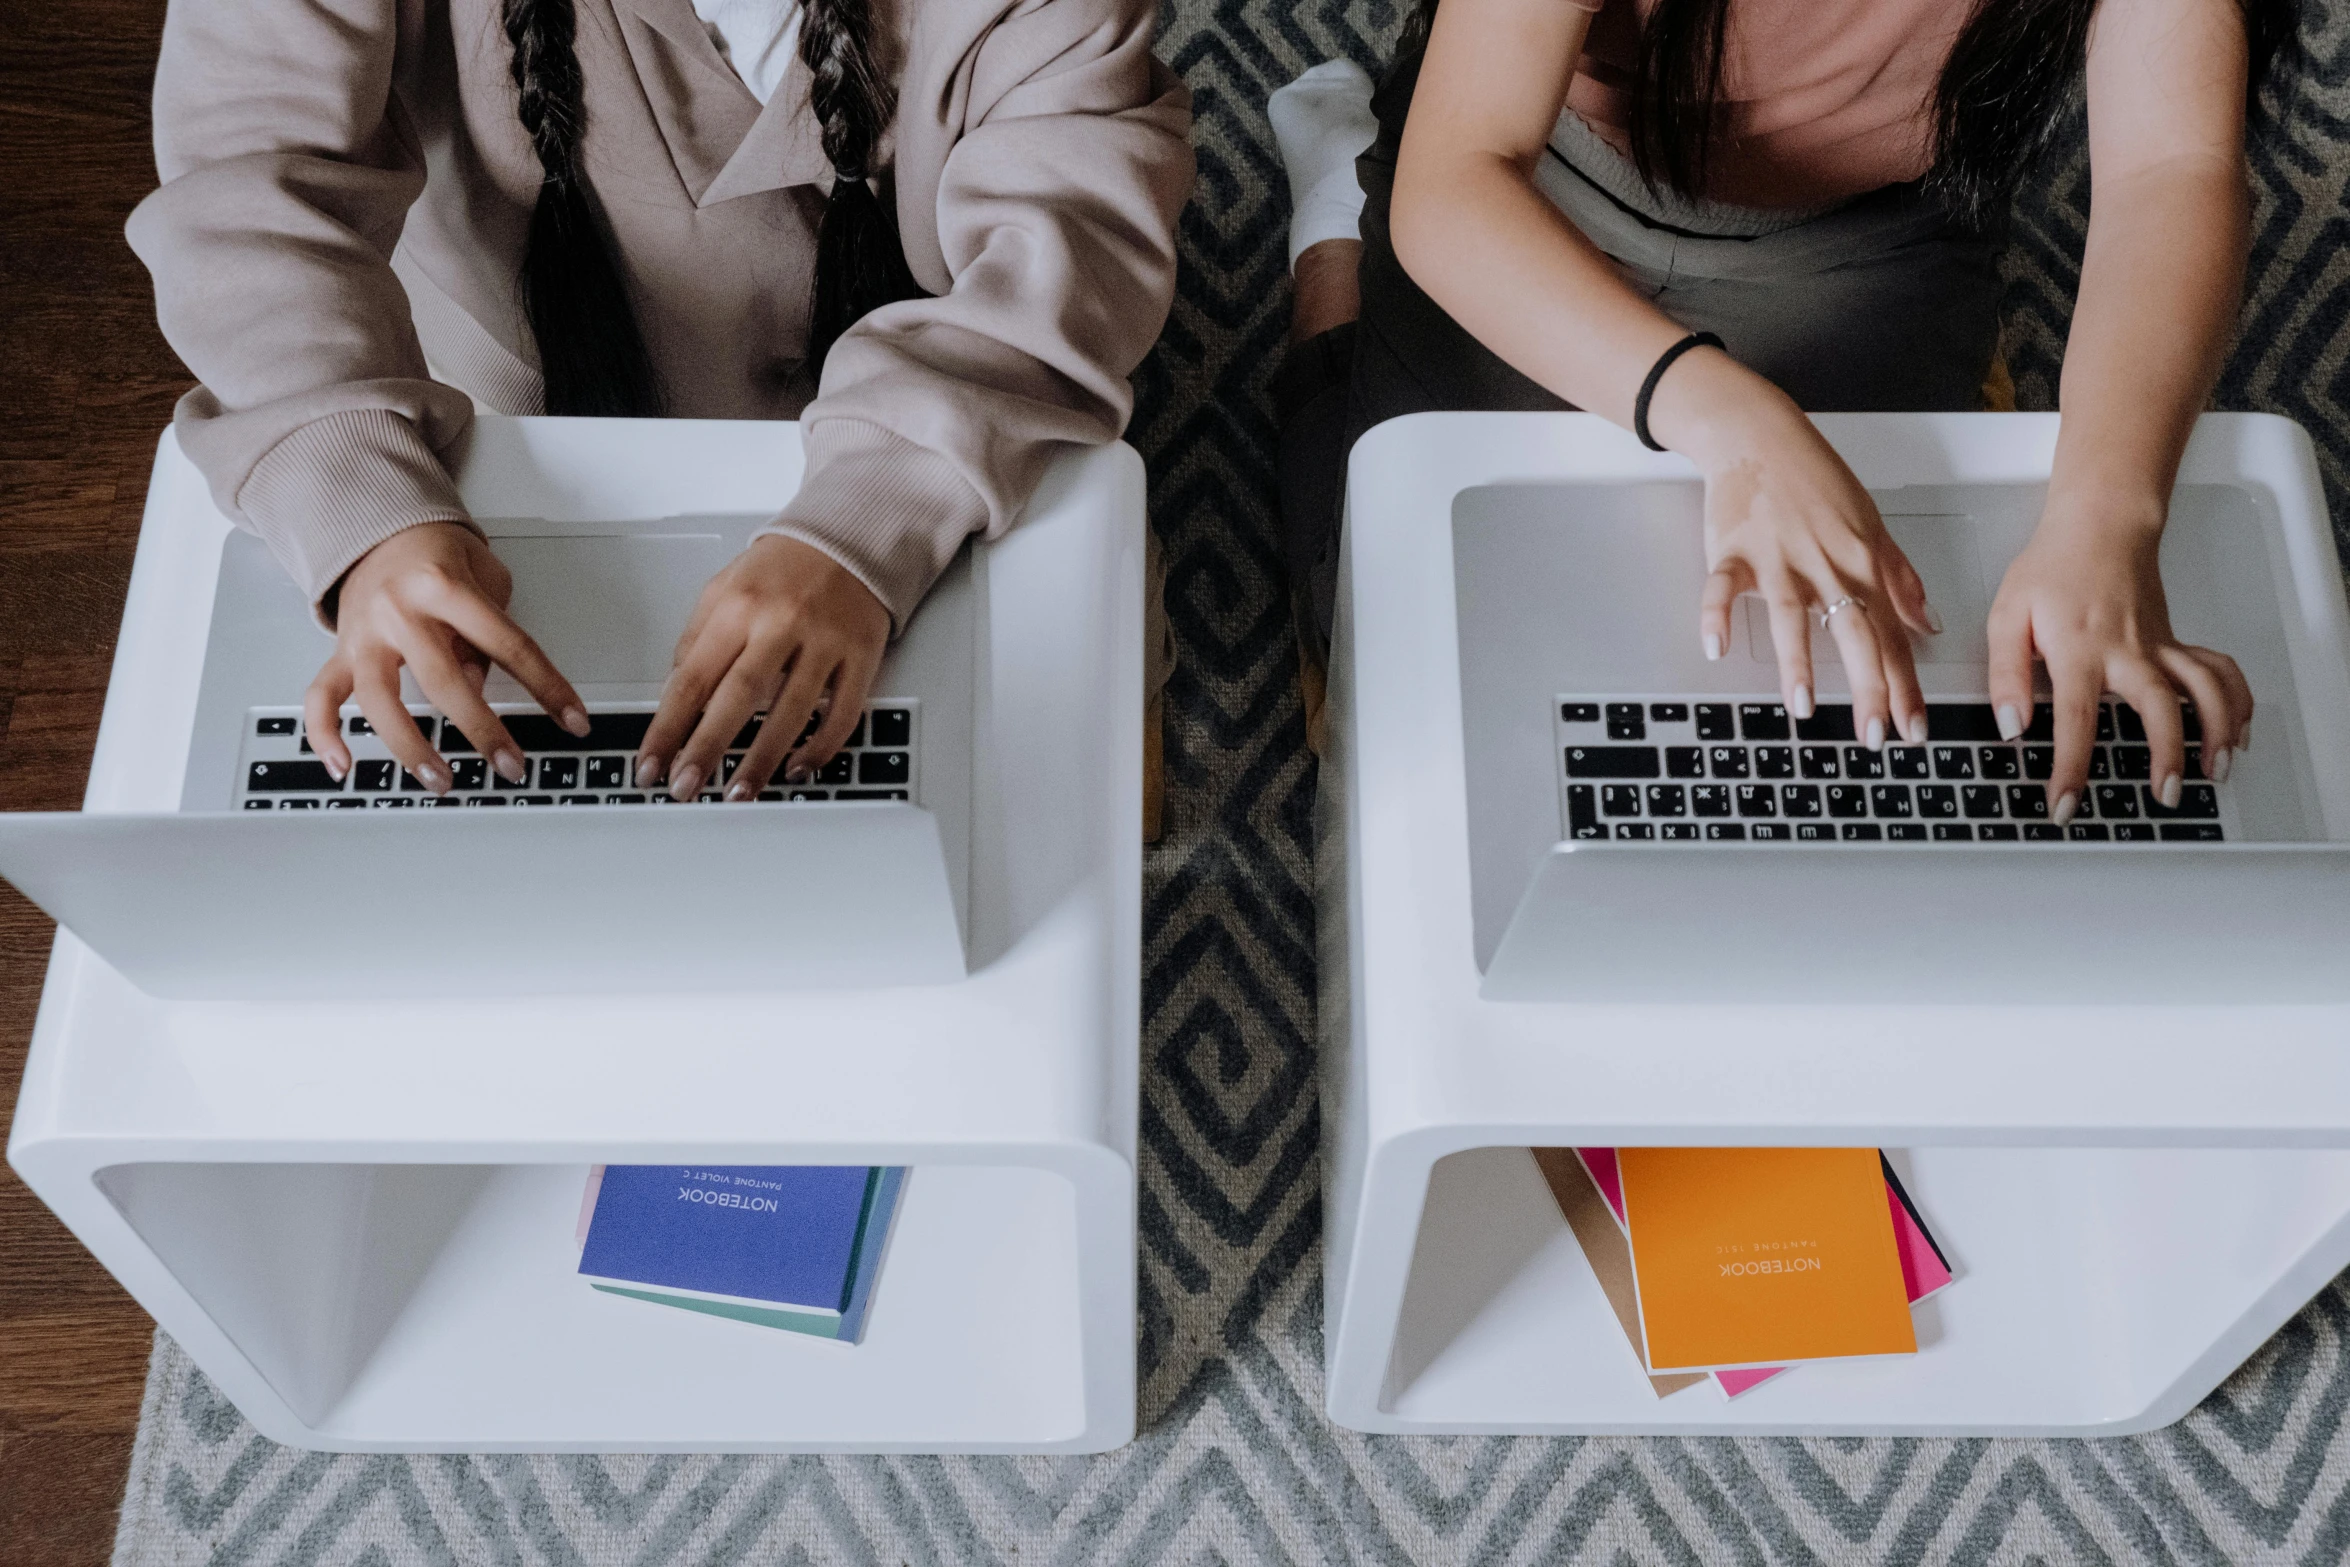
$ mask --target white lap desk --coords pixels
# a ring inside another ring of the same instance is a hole
[[[1318,855],[1324,1115],[1328,1131],[1326,1344],[1329,1414],[1346,1427],[1381,1432],[2120,1434],[2170,1423],[2208,1393],[2350,1259],[2350,1008],[2167,1008],[1578,1006],[1483,1002],[1473,953],[1452,500],[1464,488],[1498,482],[1690,481],[1691,469],[1589,415],[1428,415],[1382,425],[1354,448],[1321,792]],[[1918,1309],[1918,1356],[1802,1367],[1729,1403],[1708,1385],[1656,1399],[1529,1158],[1528,1145],[1876,1145],[1888,1147],[1960,1274],[1954,1288]],[[2220,415],[2198,430],[2181,482],[2267,480],[2300,602],[2293,666],[2304,699],[2350,719],[2340,577],[2307,438],[2284,420]],[[1869,486],[2046,481],[2054,416],[1829,416],[1818,423]],[[2350,751],[2338,722],[2308,742],[2333,764],[2330,835],[2350,839]],[[2302,726],[2274,704],[2260,713],[2266,750]]]
[[[68,933],[58,934],[9,1149],[11,1164],[266,1435],[289,1444],[347,1450],[737,1450],[1094,1451],[1133,1435],[1143,474],[1134,452],[1116,445],[1059,459],[1020,525],[986,552],[981,599],[969,979],[949,986],[763,996],[336,1005],[158,1002],[130,988]],[[603,1296],[575,1278],[574,1225],[588,1165],[592,1163],[880,1163],[913,1165],[863,1344],[848,1346]],[[774,510],[796,487],[802,462],[796,425],[484,419],[459,480],[481,515],[595,519]],[[89,810],[175,809],[224,521],[169,436],[159,454],[86,801]],[[453,939],[495,941],[501,916],[492,897],[449,889]],[[286,887],[365,939],[365,900],[343,889]],[[691,918],[691,910],[639,909],[615,886],[615,919]]]

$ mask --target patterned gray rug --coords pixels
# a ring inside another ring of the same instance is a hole
[[[1319,1197],[1308,860],[1312,790],[1272,524],[1273,456],[1267,388],[1285,327],[1284,197],[1262,110],[1267,93],[1310,63],[1344,53],[1375,67],[1401,16],[1390,0],[1172,0],[1163,50],[1198,92],[1201,185],[1185,224],[1183,292],[1163,345],[1145,370],[1134,440],[1148,456],[1183,662],[1171,691],[1169,838],[1147,862],[1140,1287],[1143,1435],[1100,1459],[332,1457],[279,1448],[256,1435],[168,1341],[159,1338],[118,1540],[117,1567],[663,1567],[667,1564],[1412,1563],[2340,1562],[2350,1551],[2350,1293],[2338,1282],[2190,1419],[2155,1436],[2110,1442],[1362,1439],[1321,1418]],[[2318,439],[2335,518],[2350,519],[2344,180],[2350,173],[2350,9],[2308,5],[2310,71],[2255,150],[2259,230],[2242,340],[2218,401],[2292,415]],[[2022,204],[2008,274],[2008,350],[2025,407],[2050,407],[2085,225],[2089,181],[2077,131]]]

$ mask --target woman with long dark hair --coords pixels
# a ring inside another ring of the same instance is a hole
[[[1342,456],[1355,434],[1384,418],[1428,408],[1587,408],[1689,457],[1704,477],[1708,577],[1695,627],[1709,657],[1728,646],[1733,599],[1754,592],[1767,604],[1786,703],[1803,716],[1814,702],[1805,618],[1825,615],[1850,683],[1856,726],[1869,741],[1926,738],[1910,638],[1942,627],[1862,485],[1803,415],[1812,411],[1980,409],[1997,377],[1997,255],[2008,200],[2085,82],[2095,198],[2067,357],[2055,470],[2035,538],[2010,568],[1989,614],[1990,695],[2010,739],[2032,721],[2036,660],[2053,690],[2056,747],[2048,810],[2061,823],[2081,798],[2100,693],[2116,693],[2145,715],[2158,794],[2175,802],[2185,771],[2182,696],[2199,710],[2205,768],[2223,779],[2251,718],[2252,695],[2232,659],[2174,636],[2155,559],[2182,447],[2214,384],[2236,315],[2249,236],[2244,141],[2249,105],[2294,31],[2290,0],[1449,0],[1424,14],[1372,108],[1349,117],[1337,75],[1313,75],[1274,114],[1312,232],[1297,259],[1301,332],[1284,380],[1286,523],[1306,621],[1327,638]],[[1331,214],[1344,156],[1363,144],[1359,242]]]
[[[313,744],[332,769],[350,765],[336,714],[354,695],[387,744],[429,789],[446,791],[450,770],[398,715],[402,667],[510,779],[523,757],[480,694],[494,661],[576,731],[587,727],[576,692],[505,612],[511,582],[467,516],[444,462],[479,405],[509,413],[802,419],[807,471],[793,502],[703,594],[638,769],[685,799],[715,783],[723,747],[757,709],[771,716],[728,788],[736,799],[822,764],[847,738],[884,649],[966,537],[1008,527],[1058,445],[1114,440],[1132,408],[1127,376],[1158,335],[1173,293],[1173,224],[1192,183],[1187,92],[1149,52],[1154,6],[1136,0],[174,0],[166,25],[154,107],[162,186],[134,213],[129,235],[154,276],[164,332],[202,382],[179,407],[176,430],[225,511],[268,543],[338,637],[306,705]],[[805,718],[829,701],[823,724],[794,749]]]

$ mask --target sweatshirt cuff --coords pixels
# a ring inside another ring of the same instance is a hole
[[[851,419],[829,419],[802,426],[806,465],[799,491],[762,533],[796,538],[821,550],[851,572],[879,598],[892,617],[892,636],[898,635],[968,535],[987,526],[989,510],[983,498],[948,459],[882,427]]]
[[[473,524],[447,469],[413,424],[398,414],[379,407],[333,413],[301,427],[282,439],[254,466],[237,496],[237,508],[316,607],[355,562],[383,539],[428,521]]]

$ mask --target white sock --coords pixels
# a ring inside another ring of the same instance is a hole
[[[1365,200],[1355,173],[1354,160],[1376,140],[1378,125],[1371,108],[1374,86],[1363,70],[1348,59],[1326,61],[1270,95],[1267,111],[1287,173],[1293,209],[1289,242],[1290,263],[1312,245],[1331,238],[1359,239],[1360,216]]]

